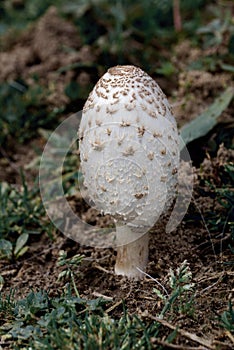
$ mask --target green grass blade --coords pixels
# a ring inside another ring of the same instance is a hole
[[[192,141],[207,134],[218,122],[218,118],[221,114],[227,107],[231,101],[234,95],[234,89],[231,87],[229,87],[215,100],[213,104],[208,107],[202,114],[195,119],[185,125],[180,129],[180,133],[181,137],[185,144],[187,144]],[[183,145],[180,146],[183,148]]]

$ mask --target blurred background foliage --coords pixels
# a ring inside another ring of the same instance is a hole
[[[160,48],[164,46],[166,47],[171,43],[188,36],[196,42],[200,42],[204,47],[221,44],[224,36],[227,31],[233,31],[230,40],[230,53],[234,54],[233,18],[232,17],[233,6],[232,1],[202,0],[180,0],[180,9],[182,21],[182,31],[179,36],[174,29],[173,14],[173,0],[144,0],[140,1],[128,0],[78,0],[74,1],[46,0],[42,2],[29,0],[8,0],[0,2],[0,34],[6,33],[7,30],[22,29],[26,27],[30,22],[34,21],[45,13],[49,6],[53,5],[57,7],[63,16],[72,20],[76,25],[82,38],[84,44],[94,44],[101,47],[104,55],[109,53],[116,54],[119,63],[122,63],[125,54],[129,52],[130,47],[126,44],[131,40],[131,49],[133,56],[138,47],[137,43],[144,45],[144,49],[141,59],[149,59],[154,46]]]
[[[233,71],[231,64],[234,58],[234,38],[233,1],[227,0],[180,0],[180,13],[182,24],[182,29],[179,33],[175,28],[173,9],[173,0],[125,0],[78,0],[74,1],[48,0],[41,1],[23,0],[5,0],[0,3],[0,34],[4,34],[10,31],[16,34],[45,13],[49,6],[53,5],[57,7],[61,15],[70,20],[75,24],[82,39],[83,45],[91,45],[99,49],[99,63],[105,66],[110,66],[116,63],[120,64],[128,62],[140,63],[144,69],[152,71],[152,67],[160,74],[167,76],[175,74],[175,68],[170,61],[170,52],[166,54],[167,60],[160,65],[153,63],[163,58],[165,61],[165,50],[171,51],[171,45],[181,40],[188,38],[192,41],[194,45],[198,45],[202,48],[216,47],[228,40],[229,53],[232,57],[222,57],[222,63],[220,68]],[[216,69],[216,63],[208,55],[200,62],[195,62],[192,68],[205,69]]]
[[[36,83],[30,87],[22,81],[3,82],[0,86],[0,103],[1,107],[0,112],[0,145],[5,143],[6,141],[10,141],[14,142],[16,140],[21,143],[24,143],[36,135],[37,131],[40,127],[52,127],[58,114],[63,110],[61,109],[56,109],[50,110],[46,102],[46,97],[47,91],[41,86]]]
[[[150,74],[157,79],[161,77],[170,80],[170,84],[165,83],[162,87],[166,93],[171,93],[172,89],[167,89],[168,85],[177,88],[180,70],[179,63],[174,58],[174,45],[189,39],[193,46],[207,51],[191,62],[185,69],[190,70],[201,70],[213,72],[221,71],[234,73],[234,2],[229,0],[180,0],[181,30],[177,30],[175,23],[174,5],[175,1],[171,0],[79,0],[74,1],[50,0],[39,1],[25,0],[6,0],[0,2],[0,51],[4,51],[7,45],[10,47],[12,41],[17,44],[17,39],[23,31],[33,25],[47,10],[51,5],[55,6],[63,18],[72,22],[76,26],[82,45],[92,47],[92,51],[96,58],[91,62],[79,62],[70,66],[60,67],[59,74],[63,75],[70,71],[87,71],[91,78],[86,86],[81,86],[77,80],[72,78],[64,88],[64,93],[69,99],[67,104],[58,109],[51,108],[48,104],[46,98],[50,93],[49,89],[42,85],[36,78],[30,87],[19,75],[19,80],[11,82],[0,81],[0,142],[5,142],[7,138],[13,136],[20,142],[25,142],[36,134],[38,128],[45,127],[50,128],[52,124],[64,110],[73,112],[82,106],[90,90],[99,77],[108,67],[118,64],[132,64],[139,65]],[[222,46],[226,46],[227,50],[222,50]],[[74,49],[66,47],[68,51]]]

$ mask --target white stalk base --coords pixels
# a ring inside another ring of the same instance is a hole
[[[149,235],[150,234],[146,233],[142,236],[136,240],[136,236],[127,225],[122,226],[116,226],[117,249],[117,253],[115,269],[115,274],[126,276],[130,278],[137,279],[143,278],[144,274],[137,269],[138,268],[143,271],[145,271],[148,259],[148,251]],[[131,243],[125,243],[130,242]]]

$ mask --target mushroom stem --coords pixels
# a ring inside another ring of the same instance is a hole
[[[115,267],[115,273],[118,275],[123,275],[135,279],[143,278],[144,274],[137,269],[138,268],[143,271],[146,269],[148,258],[148,252],[149,234],[145,233],[144,235],[137,239],[136,238],[136,234],[126,225],[116,225],[117,252],[116,262]],[[125,243],[129,241],[131,243]]]

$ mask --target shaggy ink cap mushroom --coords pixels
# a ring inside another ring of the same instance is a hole
[[[177,172],[179,161],[178,133],[175,119],[172,114],[170,106],[166,97],[156,82],[147,74],[139,68],[131,65],[111,67],[97,83],[90,94],[84,106],[79,131],[81,168],[84,176],[84,184],[91,204],[103,213],[112,215],[116,223],[116,243],[117,253],[115,269],[116,274],[125,275],[132,278],[140,278],[144,275],[140,270],[145,270],[148,258],[148,231],[158,219],[161,214],[167,210],[176,194]]]

